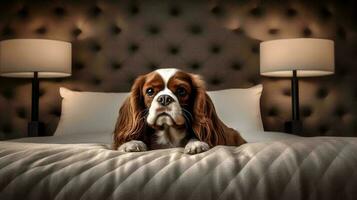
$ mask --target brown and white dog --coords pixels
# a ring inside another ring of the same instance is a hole
[[[238,146],[245,143],[245,141],[238,132],[231,128],[228,128],[217,116],[214,106],[205,89],[204,83],[199,76],[181,71],[176,69],[169,68],[167,69],[160,69],[138,77],[132,87],[131,94],[126,100],[120,109],[119,114],[114,133],[114,143],[113,148],[125,152],[145,151],[149,149],[155,149],[175,147],[185,147],[184,152],[191,154],[203,152],[216,145],[231,145]]]

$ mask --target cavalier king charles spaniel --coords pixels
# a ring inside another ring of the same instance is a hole
[[[213,104],[209,96],[207,95],[203,80],[199,76],[181,71],[177,69],[168,68],[170,69],[159,69],[148,74],[140,76],[135,80],[131,90],[131,94],[126,100],[120,109],[119,114],[114,133],[114,143],[113,148],[123,152],[132,152],[145,151],[149,149],[156,149],[176,147],[184,147],[184,152],[190,154],[200,153],[209,150],[209,148],[218,145],[227,145],[238,146],[245,143],[245,141],[236,130],[228,127],[218,118]]]

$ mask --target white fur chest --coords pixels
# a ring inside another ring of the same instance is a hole
[[[186,130],[179,130],[174,128],[170,126],[167,126],[165,125],[163,130],[157,130],[155,133],[155,134],[157,138],[156,143],[159,145],[163,145],[171,147],[181,147],[185,145],[187,137],[185,136],[187,135]]]

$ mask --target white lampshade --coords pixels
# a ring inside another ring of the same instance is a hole
[[[71,75],[71,43],[62,41],[42,39],[12,39],[8,40],[0,41],[0,75],[7,77],[20,77],[29,78],[33,77],[34,72],[38,72],[38,77],[43,78],[65,77]]]
[[[301,38],[297,38],[295,39],[286,39],[266,41],[260,44],[260,73],[265,76],[288,77],[292,77],[292,71],[296,70],[298,76],[302,77],[317,76],[321,76],[333,74],[335,66],[334,61],[334,41],[323,39]]]

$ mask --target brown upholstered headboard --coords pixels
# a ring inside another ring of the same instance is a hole
[[[265,86],[261,103],[264,126],[266,130],[283,130],[283,123],[290,118],[290,83],[288,79],[264,78],[259,76],[259,42],[263,40],[296,37],[308,37],[329,38],[335,40],[336,48],[336,74],[328,77],[304,79],[300,81],[301,108],[305,135],[322,135],[357,136],[357,42],[356,3],[352,1],[283,1],[250,1],[246,0],[226,1],[166,1],[162,0],[124,1],[92,1],[88,0],[64,1],[57,0],[39,1],[8,0],[0,2],[0,39],[19,38],[44,38],[70,41],[73,45],[73,74],[71,78],[46,80],[41,81],[40,117],[47,125],[47,134],[52,135],[59,120],[61,108],[58,87],[63,86],[78,90],[103,91],[119,92],[128,90],[137,75],[148,72],[159,67],[174,67],[201,74],[206,80],[209,90],[237,87],[248,87],[262,82]],[[30,116],[30,80],[0,78],[0,139],[26,135],[26,124]]]

